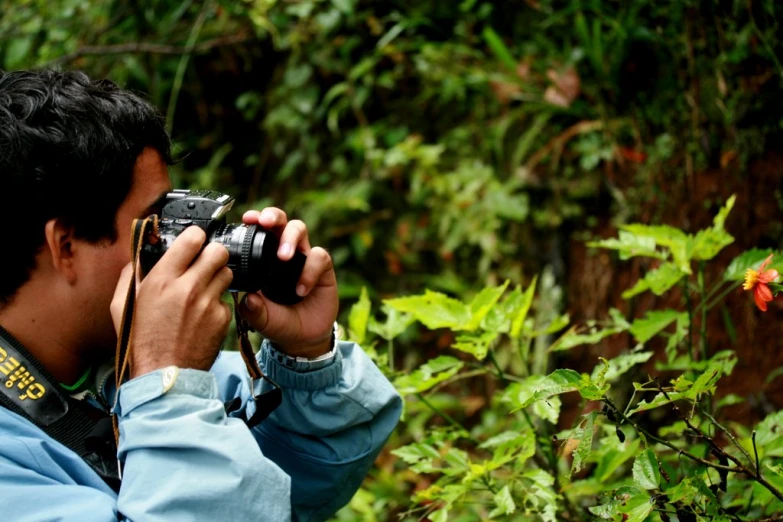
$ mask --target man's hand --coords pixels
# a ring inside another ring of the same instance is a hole
[[[183,231],[157,263],[137,286],[135,313],[130,352],[131,360],[131,378],[171,365],[180,367],[207,370],[212,366],[227,332],[232,316],[229,306],[221,301],[221,296],[229,287],[233,277],[230,269],[226,266],[229,256],[225,247],[211,243],[199,254],[206,238],[204,231],[194,226]],[[132,271],[130,263],[122,272],[111,306],[115,328],[118,332]]]
[[[278,208],[269,207],[261,211],[248,211],[243,215],[244,224],[256,224],[280,237],[278,258],[283,261],[290,260],[297,249],[306,255],[307,259],[296,290],[298,295],[304,297],[303,301],[293,306],[279,305],[265,298],[261,292],[249,293],[241,304],[240,312],[250,325],[276,344],[279,349],[292,356],[314,358],[330,350],[333,325],[338,313],[338,299],[336,278],[331,258],[324,248],[310,246],[306,224],[298,220],[288,221],[286,214]]]

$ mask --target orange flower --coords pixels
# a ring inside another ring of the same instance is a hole
[[[753,290],[755,302],[758,308],[762,311],[767,311],[767,303],[773,300],[773,294],[768,284],[775,281],[779,277],[779,273],[773,269],[765,269],[770,264],[773,254],[770,254],[762,264],[758,271],[751,269],[746,270],[745,281],[743,285],[744,290]]]

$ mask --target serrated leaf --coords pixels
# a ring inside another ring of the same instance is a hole
[[[693,240],[693,248],[692,259],[699,260],[708,260],[712,259],[725,247],[734,242],[734,238],[724,230],[711,228],[711,229],[702,230],[697,233]]]
[[[659,469],[659,464],[656,455],[651,449],[647,449],[640,454],[635,460],[633,466],[633,473],[634,483],[641,488],[647,490],[655,490],[659,488],[661,477]]]
[[[559,419],[562,403],[562,402],[558,396],[554,396],[545,400],[537,401],[531,406],[531,410],[534,415],[547,421],[554,425],[556,425]]]
[[[400,458],[408,464],[414,464],[425,459],[439,459],[440,455],[437,449],[427,444],[421,443],[414,443],[392,450],[391,453]]]
[[[686,478],[673,487],[669,489],[665,492],[669,500],[669,502],[673,504],[678,502],[682,502],[686,505],[690,505],[699,494],[699,489],[693,484],[693,480],[690,476]]]
[[[457,337],[456,341],[452,346],[452,348],[471,354],[479,360],[483,360],[487,355],[489,347],[494,340],[499,336],[494,332],[484,332],[477,334],[461,335]]]
[[[625,331],[627,323],[624,325],[611,325],[601,329],[593,327],[588,330],[589,333],[577,333],[577,329],[572,328],[551,345],[547,351],[554,352],[567,350],[577,346],[588,344],[595,344],[608,337]]]
[[[736,257],[732,260],[723,275],[723,281],[743,281],[747,270],[752,269],[758,270],[762,262],[771,254],[775,253],[777,255],[773,259],[770,267],[783,273],[783,256],[778,252],[766,249],[751,249]]]
[[[537,275],[522,295],[522,298],[520,302],[511,324],[510,336],[515,339],[520,337],[522,327],[531,307],[537,283]]]
[[[621,510],[621,511],[627,515],[624,522],[644,522],[649,515],[653,510],[655,506],[648,494],[642,494],[629,498]]]
[[[395,338],[404,332],[406,328],[415,322],[415,318],[411,314],[403,313],[384,304],[382,310],[386,316],[386,320],[383,324],[376,321],[370,316],[368,330],[378,335],[388,341]]]
[[[370,316],[371,306],[366,287],[362,287],[360,298],[350,309],[348,322],[350,338],[358,344],[363,344],[365,339],[368,324]]]
[[[447,328],[454,330],[463,330],[470,320],[471,315],[468,307],[461,302],[444,294],[427,290],[424,295],[413,296],[384,300],[387,305],[401,312],[409,313],[417,320],[430,329]]]
[[[690,263],[690,238],[682,231],[676,228],[666,225],[653,225],[655,226],[636,224],[622,226],[622,229],[638,236],[652,239],[658,245],[668,248],[672,255],[673,264],[680,270],[687,274],[691,274]]]
[[[465,364],[453,357],[447,356],[440,356],[429,361],[408,375],[403,375],[394,380],[394,385],[398,392],[404,395],[423,392],[455,375]]]
[[[608,359],[608,366],[603,376],[603,380],[611,382],[624,374],[635,365],[643,363],[649,360],[652,356],[654,352],[648,351],[646,352],[638,352],[620,355],[612,359]],[[598,374],[601,370],[602,366],[598,365],[594,370],[591,376],[591,380],[598,381]]]
[[[588,459],[592,451],[592,447],[594,432],[594,422],[598,412],[591,412],[585,416],[585,420],[582,426],[578,446],[573,453],[573,459],[571,469],[571,475],[579,472],[582,468],[583,463]]]
[[[611,238],[587,243],[587,246],[614,250],[618,251],[621,260],[626,260],[638,256],[645,256],[665,260],[667,255],[656,250],[656,242],[654,238],[644,236],[640,236],[624,230],[620,230],[617,238]]]
[[[634,320],[629,330],[638,343],[645,343],[673,322],[684,316],[686,319],[689,315],[685,312],[681,313],[674,310],[649,311],[645,318]]]
[[[645,291],[650,290],[656,295],[661,295],[679,282],[687,273],[680,269],[677,265],[668,262],[662,264],[656,269],[649,272],[632,288],[626,291],[622,294],[623,298],[627,299]]]
[[[498,493],[494,495],[493,500],[496,506],[489,515],[492,518],[501,515],[509,515],[515,512],[516,506],[512,497],[509,486],[505,485]]]
[[[499,300],[509,285],[508,279],[504,284],[498,287],[493,287],[485,288],[477,294],[468,306],[471,316],[470,320],[464,329],[471,331],[479,327],[482,321]]]

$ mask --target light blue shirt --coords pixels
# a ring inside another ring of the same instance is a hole
[[[161,369],[132,380],[121,386],[118,406],[120,433],[118,455],[124,465],[122,485],[118,496],[81,458],[23,418],[0,407],[0,515],[4,521],[111,521],[122,517],[135,521],[316,521],[326,519],[351,499],[398,420],[402,401],[390,383],[357,345],[341,341],[331,364],[307,373],[287,368],[274,359],[266,342],[259,353],[259,362],[267,375],[283,388],[283,404],[251,431],[241,419],[225,415],[224,403],[237,396],[242,400],[239,416],[252,408],[247,372],[238,352],[223,352],[210,372],[181,369],[171,385]]]

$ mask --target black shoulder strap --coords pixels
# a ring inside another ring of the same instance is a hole
[[[102,444],[91,444],[110,421],[108,416],[96,409],[94,414],[87,415],[87,406],[63,393],[47,370],[12,336],[0,326],[0,405],[32,422],[47,434],[73,451],[89,464],[109,486],[118,492],[119,486],[116,458],[116,446],[109,447]],[[108,438],[113,444],[113,436]]]

